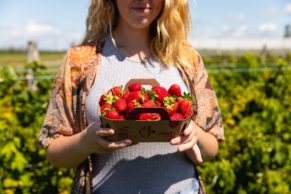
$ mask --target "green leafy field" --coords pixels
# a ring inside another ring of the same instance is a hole
[[[207,66],[210,77],[216,91],[224,121],[226,141],[221,142],[219,154],[214,160],[207,162],[198,168],[206,184],[208,193],[223,194],[247,194],[251,193],[274,194],[284,194],[291,193],[291,138],[291,120],[290,116],[291,108],[291,80],[290,55],[274,56],[270,54],[263,56],[250,52],[240,56],[228,54],[210,57],[204,54],[204,61]],[[23,71],[6,65],[0,71],[0,194],[23,193],[69,193],[73,175],[73,170],[58,169],[50,165],[45,158],[45,153],[37,144],[38,135],[47,107],[55,71],[37,63],[23,66]],[[26,82],[23,78],[28,68],[32,68],[37,79],[33,89],[28,88]]]
[[[16,67],[23,66],[23,64],[26,64],[26,52],[24,51],[17,51],[11,50],[13,51],[0,51],[0,67],[6,66],[8,65]],[[65,52],[56,52],[40,51],[40,61],[44,63],[48,61],[61,61],[63,58],[65,54]]]

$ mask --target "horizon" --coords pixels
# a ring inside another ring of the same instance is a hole
[[[218,50],[239,49],[259,49],[265,46],[270,49],[291,49],[291,38],[284,38],[284,31],[287,25],[291,25],[291,2],[288,0],[269,0],[263,4],[259,1],[243,0],[238,0],[234,1],[224,0],[214,2],[209,0],[190,0],[189,6],[191,15],[192,28],[189,40],[193,47],[199,49],[214,49]],[[28,1],[8,0],[2,0],[0,3],[0,37],[5,37],[0,39],[0,49],[7,49],[12,48],[21,49],[25,49],[28,41],[36,41],[40,50],[66,50],[73,45],[78,44],[82,39],[85,29],[85,24],[86,16],[90,0],[83,1],[79,0],[72,2],[68,0],[63,0],[61,3],[55,0],[48,1],[26,0]]]

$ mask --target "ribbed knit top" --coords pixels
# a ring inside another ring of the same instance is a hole
[[[195,193],[198,187],[198,183],[194,176],[195,172],[193,163],[189,161],[185,154],[177,152],[177,148],[169,143],[140,143],[135,145],[108,153],[94,155],[94,161],[95,167],[93,175],[93,190],[95,194],[135,194],[139,193],[143,194],[178,193]],[[150,59],[145,63],[128,58],[116,48],[110,38],[106,38],[105,44],[103,48],[100,64],[100,70],[88,95],[86,103],[86,111],[88,124],[96,121],[100,122],[98,114],[99,105],[98,103],[100,96],[114,86],[119,85],[125,85],[129,79],[136,78],[155,78],[160,84],[166,88],[175,83],[181,86],[182,91],[189,92],[176,67],[174,66],[166,68],[153,59]]]

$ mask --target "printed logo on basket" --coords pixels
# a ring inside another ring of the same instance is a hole
[[[139,130],[139,134],[144,138],[146,138],[150,136],[156,132],[153,130],[152,129],[150,126],[146,126],[144,127],[143,128]]]

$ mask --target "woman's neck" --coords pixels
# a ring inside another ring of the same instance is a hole
[[[134,29],[127,26],[122,25],[118,25],[115,29],[113,33],[113,37],[117,47],[122,52],[128,57],[130,58],[143,60],[150,57],[149,43],[148,36],[148,29]]]

